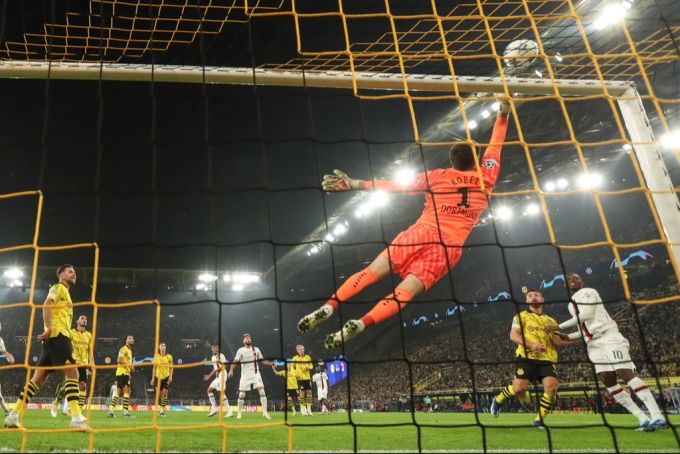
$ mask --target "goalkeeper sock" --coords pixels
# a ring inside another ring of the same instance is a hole
[[[639,377],[635,377],[627,383],[631,389],[644,404],[653,419],[665,419],[659,408],[654,396],[649,388]]]
[[[539,420],[543,421],[551,410],[554,404],[555,400],[555,396],[552,396],[544,392],[540,399],[539,406],[539,412],[535,420]]]
[[[369,268],[365,268],[365,269],[351,276],[343,283],[332,297],[325,303],[331,306],[336,310],[340,302],[345,302],[360,292],[366,287],[378,281],[378,277],[373,270]]]
[[[644,412],[642,411],[632,399],[630,394],[622,387],[618,384],[614,385],[616,386],[608,387],[607,389],[616,402],[620,404],[625,408],[632,414],[637,417],[640,422],[644,422],[648,419]]]
[[[413,296],[409,291],[401,287],[397,287],[394,293],[389,295],[378,303],[365,315],[360,319],[364,324],[365,327],[382,322],[398,313],[408,302],[412,300]]]
[[[216,400],[216,399],[213,392],[209,392],[208,395],[211,406],[211,410],[217,407]]]
[[[495,398],[496,402],[500,404],[504,402],[507,398],[510,398],[516,395],[513,385],[507,385]]]

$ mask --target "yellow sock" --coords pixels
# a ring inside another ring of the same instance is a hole
[[[499,404],[502,403],[508,398],[512,397],[516,395],[513,385],[507,385],[495,398],[495,399]]]
[[[547,416],[553,406],[555,401],[555,397],[551,396],[544,392],[540,399],[539,406],[539,412],[536,418],[538,420],[544,420]]]
[[[19,398],[15,404],[14,408],[14,412],[18,413],[22,412],[26,403],[35,395],[39,388],[31,379],[20,395]]]
[[[72,416],[77,415],[81,413],[80,407],[78,403],[78,397],[80,392],[77,380],[73,379],[66,379],[64,382],[64,394],[67,400],[70,411]]]

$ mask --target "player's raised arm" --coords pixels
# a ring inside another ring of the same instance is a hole
[[[486,190],[490,191],[496,183],[500,171],[501,153],[502,147],[506,136],[508,125],[508,117],[510,110],[510,105],[508,101],[501,101],[497,118],[493,128],[490,144],[485,151],[481,163],[481,171]]]
[[[392,191],[406,191],[423,190],[427,189],[427,180],[424,173],[419,174],[413,182],[405,184],[395,182],[387,180],[358,180],[350,178],[345,172],[335,169],[333,174],[324,175],[322,183],[322,187],[324,191],[333,192],[343,191],[355,189],[364,190],[374,189]]]

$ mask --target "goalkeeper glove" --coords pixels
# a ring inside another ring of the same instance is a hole
[[[348,175],[340,170],[335,169],[332,174],[323,175],[322,187],[324,191],[343,191],[351,189],[358,189],[360,186],[360,181],[351,179]]]

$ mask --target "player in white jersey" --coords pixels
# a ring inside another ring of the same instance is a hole
[[[668,428],[668,423],[660,410],[652,392],[648,387],[635,373],[635,366],[630,357],[629,342],[619,331],[618,326],[606,310],[598,292],[594,289],[587,288],[579,275],[572,273],[567,273],[567,283],[571,296],[569,311],[572,317],[559,325],[559,331],[577,326],[577,330],[566,336],[570,339],[582,338],[586,341],[589,360],[594,364],[597,376],[605,385],[613,398],[639,419],[639,429],[645,431]],[[618,383],[617,377],[626,382],[630,388],[644,404],[651,416],[651,421],[632,399],[630,394]]]
[[[327,401],[329,386],[328,377],[326,372],[322,365],[321,361],[316,369],[316,373],[312,376],[312,380],[315,384],[317,388],[317,399],[318,399],[322,414],[328,414]]]
[[[4,355],[5,358],[9,364],[14,364],[14,358],[12,354],[6,350],[4,342],[2,338],[0,338],[0,355]],[[2,391],[0,386],[0,405],[4,411],[6,415],[9,414],[10,410],[6,404],[2,395]],[[0,331],[2,326],[0,322]]]
[[[216,390],[223,400],[223,404],[226,409],[225,417],[232,417],[233,415],[227,396],[226,381],[227,379],[225,370],[227,362],[225,355],[219,352],[219,343],[216,342],[211,345],[211,354],[212,352],[211,362],[213,369],[210,374],[204,375],[204,380],[209,381],[214,375],[215,377],[210,384],[207,391],[211,406],[211,410],[207,416],[211,417],[218,413],[219,409],[215,395]]]
[[[244,404],[244,400],[247,392],[254,388],[259,394],[264,419],[271,419],[267,409],[267,400],[260,372],[260,362],[271,366],[275,362],[264,359],[259,348],[252,346],[251,336],[247,333],[243,335],[243,347],[239,348],[231,365],[228,376],[232,379],[236,364],[241,364],[241,376],[239,384],[237,419],[241,419],[242,415],[242,408]]]

